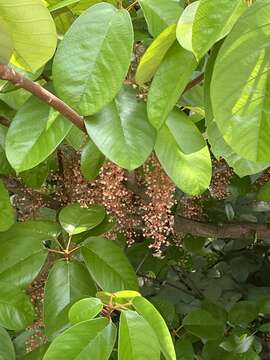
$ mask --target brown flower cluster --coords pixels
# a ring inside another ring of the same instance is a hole
[[[202,221],[205,220],[205,216],[203,204],[204,197],[202,196],[196,196],[191,197],[185,196],[179,200],[178,205],[179,203],[178,209],[179,215],[180,215],[185,218],[198,221]]]
[[[218,159],[220,160],[213,159],[212,163],[213,167],[213,173],[211,183],[209,189],[210,195],[214,198],[221,200],[227,198],[229,194],[228,187],[228,186],[233,175],[233,169],[229,167],[229,166],[224,159]]]
[[[269,167],[265,169],[256,181],[255,184],[256,188],[258,189],[267,183],[270,179],[270,167]]]

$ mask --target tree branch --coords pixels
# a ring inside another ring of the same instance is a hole
[[[26,78],[17,72],[6,65],[0,63],[0,79],[7,80],[11,82],[15,85],[23,88],[56,110],[72,122],[72,123],[87,134],[84,122],[83,117],[81,116],[68,105],[53,94],[38,84]]]
[[[204,73],[202,73],[194,79],[189,82],[185,88],[182,94],[182,95],[189,90],[198,84],[202,81],[204,80]]]
[[[0,116],[0,124],[6,127],[9,127],[10,125],[10,120],[9,120],[6,118],[2,116]]]
[[[191,220],[179,216],[175,216],[175,230],[180,233],[212,238],[235,239],[248,239],[257,238],[263,240],[270,240],[270,224],[239,223],[217,224],[203,223]]]

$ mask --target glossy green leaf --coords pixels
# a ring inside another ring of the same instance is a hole
[[[91,297],[92,298],[87,298],[79,300],[79,301],[72,305],[70,309],[68,314],[69,320],[71,324],[75,324],[84,321],[89,320],[97,316],[101,311],[103,307],[101,300],[97,298]]]
[[[223,336],[224,330],[224,323],[219,319],[217,319],[205,310],[201,309],[197,309],[188,313],[183,320],[183,324],[186,330],[190,332],[190,333],[203,339],[211,340],[216,339]]]
[[[129,67],[131,56],[133,41],[133,30],[129,13],[123,9],[118,9],[111,5],[106,3],[101,3],[91,7],[82,14],[72,25],[59,46],[54,59],[53,68],[53,76],[55,88],[58,95],[61,98],[76,110],[82,115],[91,115],[95,113],[112,100],[120,89]],[[69,61],[65,61],[68,57]]]
[[[142,297],[136,297],[131,301],[135,309],[138,313],[140,315],[146,320],[153,330],[159,342],[161,350],[166,360],[176,360],[176,356],[175,352],[174,347],[170,333],[164,320],[160,314],[154,306],[148,301]]]
[[[166,27],[172,24],[176,24],[183,10],[175,0],[139,0],[140,5],[143,11],[148,27],[149,32],[153,37],[157,37]]]
[[[55,4],[48,7],[48,8],[50,11],[51,12],[62,9],[63,8],[67,6],[75,4],[81,1],[79,0],[62,0],[62,1],[60,0],[59,2]]]
[[[7,64],[9,61],[12,55],[13,51],[13,42],[12,37],[10,33],[6,23],[4,22],[2,18],[0,20],[0,45],[1,43],[0,52],[0,63],[3,64]]]
[[[178,22],[176,32],[176,36],[178,41],[183,48],[187,50],[192,52],[192,31],[193,23],[195,18],[196,12],[200,3],[200,1],[196,1],[191,3],[185,8]]]
[[[136,98],[136,93],[131,89],[124,86],[114,101],[102,109],[102,111],[92,117],[87,118],[86,123],[86,127],[89,134],[101,152],[110,160],[120,166],[131,171],[142,165],[148,157],[153,149],[155,138],[155,131],[149,123],[147,117],[146,107],[145,103]]]
[[[0,124],[0,174],[7,175],[7,174],[11,174],[13,171],[6,157],[5,148],[5,143],[6,139],[7,129],[6,127]]]
[[[138,66],[136,73],[136,81],[141,87],[145,83],[151,80],[156,71],[163,59],[168,50],[174,42],[176,38],[176,26],[177,25],[173,24],[162,31],[162,32],[151,44],[142,57]]]
[[[81,155],[81,171],[84,177],[89,180],[94,180],[98,175],[103,164],[105,160],[104,156],[97,147],[94,142],[90,139],[89,139],[86,145],[83,147]]]
[[[147,109],[149,120],[154,127],[158,129],[163,125],[172,109],[173,109],[190,78],[197,65],[195,58],[192,54],[184,49],[176,41],[175,44],[169,49],[155,75],[150,88],[148,96]]]
[[[7,134],[6,141],[6,152],[8,160],[16,172],[21,172],[32,168],[36,166],[46,159],[56,148],[66,136],[72,125],[68,120],[61,116],[58,117],[51,126],[47,130],[47,123],[50,107],[35,97],[31,97],[19,110],[13,120]]]
[[[62,227],[71,235],[79,234],[93,228],[101,223],[104,219],[106,214],[103,206],[97,205],[90,205],[87,207],[82,207],[77,203],[68,205],[62,209],[59,214],[59,221]]]
[[[100,319],[89,320],[76,324],[56,338],[49,347],[43,359],[44,360],[62,360],[85,359],[108,360],[112,351],[116,338],[116,328],[114,324],[109,322],[109,320],[104,318]]]
[[[127,258],[120,247],[117,246],[113,241],[100,237],[93,237],[86,241],[82,247],[82,254],[88,269],[91,275],[97,283],[103,290],[111,292],[128,289],[133,290],[138,290],[138,285],[136,275]]]
[[[33,168],[29,170],[23,172],[19,174],[20,177],[25,185],[34,189],[39,189],[43,186],[41,185],[46,185],[46,180],[50,172],[51,171],[55,169],[55,167],[56,163],[55,158],[53,153],[51,156],[41,163]]]
[[[74,261],[58,260],[50,271],[45,285],[44,306],[44,320],[46,335],[50,337],[67,326],[68,322],[68,312],[73,303],[83,298],[95,295],[96,289],[92,280],[84,266],[80,262],[73,260]]]
[[[69,144],[77,151],[81,150],[87,142],[88,138],[87,134],[86,134],[81,130],[74,125],[72,125],[72,127],[67,135],[65,139],[68,143]]]
[[[244,353],[248,351],[251,347],[253,343],[254,339],[254,336],[249,336],[246,334],[244,334],[240,336],[234,335],[232,335],[226,338],[221,342],[220,347],[229,352],[240,353]]]
[[[112,4],[116,6],[118,5],[117,0],[105,0],[107,1],[99,0],[80,0],[78,3],[71,6],[70,7],[70,8],[74,14],[79,15],[80,15],[91,6],[92,6],[98,3],[105,2]]]
[[[241,301],[233,305],[233,306],[230,310],[228,316],[228,318],[229,322],[235,325],[246,325],[256,319],[258,315],[258,310],[255,303],[247,301]]]
[[[0,182],[0,231],[1,232],[8,230],[11,227],[14,222],[15,218],[13,209],[11,205],[9,193],[8,192],[4,185],[3,181],[1,179]]]
[[[0,327],[0,359],[3,360],[15,360],[15,352],[13,344],[9,335],[7,331],[4,329]]]
[[[42,360],[45,353],[47,349],[49,344],[47,343],[45,344],[40,346],[34,349],[33,351],[29,352],[23,356],[18,359],[20,360]]]
[[[34,320],[35,314],[34,309],[29,298],[25,295],[22,291],[15,287],[13,283],[9,283],[1,282],[0,285],[0,326],[1,326],[9,330],[13,330],[17,331],[22,330],[28,326]]]
[[[194,350],[191,341],[187,339],[183,338],[176,341],[175,345],[175,349],[177,356],[177,360],[194,360]]]
[[[207,146],[201,147],[202,143],[198,139],[196,126],[190,121],[189,126],[181,127],[186,121],[181,121],[183,116],[177,114],[169,117],[169,122],[167,121],[158,132],[155,148],[155,151],[162,166],[168,175],[179,188],[186,193],[193,195],[200,194],[208,188],[211,178],[211,161],[209,151]],[[194,147],[200,148],[195,152],[190,153],[190,150]],[[183,149],[189,153],[185,154]]]
[[[11,3],[9,0],[0,0],[0,8],[1,18],[3,18],[7,25],[13,40],[14,52],[12,62],[26,69],[34,72],[47,62],[53,56],[56,46],[57,39],[55,26],[52,18],[48,10],[42,2],[37,0],[17,0]]]
[[[212,0],[201,0],[195,14],[195,16],[192,28],[192,50],[198,60],[214,45],[213,44],[228,34],[237,20],[247,8],[247,3],[242,0],[237,0],[233,1],[223,0],[217,2]]]
[[[270,62],[268,54],[270,27],[269,19],[270,11],[270,0],[263,1],[259,0],[242,15],[224,42],[218,54],[215,65],[211,85],[211,95],[214,117],[221,132],[225,140],[238,154],[247,159],[256,162],[270,161],[270,149],[269,140],[267,135],[270,130],[270,120],[268,116],[269,108],[269,95],[267,91],[269,84],[269,76]],[[230,69],[229,74],[226,69]]]
[[[42,241],[52,240],[59,234],[59,226],[55,223],[43,221],[29,221],[24,223],[17,223],[10,228],[9,230],[1,234],[1,251],[0,274],[0,280],[25,289],[35,278],[41,269],[47,256],[47,251],[44,250]]]
[[[140,315],[134,311],[128,310],[122,312],[120,318],[119,336],[118,345],[118,360],[160,360],[160,349],[158,340],[155,333],[151,327],[145,319]]]

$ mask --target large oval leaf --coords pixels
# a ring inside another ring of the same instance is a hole
[[[138,285],[136,275],[127,258],[120,247],[119,247],[110,240],[100,237],[92,237],[82,246],[82,254],[88,269],[90,273],[100,287],[105,291],[114,292],[127,289],[134,290],[138,290]]]
[[[270,108],[270,100],[268,89],[270,83],[269,79],[270,61],[269,56],[270,52],[269,48],[270,24],[269,20],[270,12],[270,0],[261,1],[259,0],[250,7],[238,21],[220,49],[215,64],[211,86],[211,95],[214,117],[220,130],[225,140],[238,154],[247,159],[255,162],[270,161],[270,146],[268,134],[270,133],[270,119],[268,115]]]
[[[148,323],[154,331],[159,342],[161,350],[164,356],[168,360],[176,360],[176,356],[171,336],[168,328],[164,320],[160,314],[154,306],[148,301],[142,297],[135,297],[132,302],[136,310]]]
[[[95,113],[112,100],[120,89],[129,67],[131,56],[133,41],[133,31],[131,20],[128,12],[123,9],[117,9],[110,4],[102,3],[91,7],[80,16],[73,24],[66,34],[59,47],[56,54],[53,65],[53,75],[55,88],[58,95],[71,106],[83,115],[90,115]]]
[[[225,0],[216,1],[208,0],[201,0],[197,9],[192,27],[192,50],[198,60],[219,40],[228,34],[237,20],[247,8],[247,2],[240,0],[231,1]]]
[[[77,261],[58,260],[54,265],[50,272],[45,286],[44,307],[44,319],[46,334],[50,337],[67,326],[68,322],[68,312],[73,303],[83,298],[95,295],[96,288],[89,274],[83,265]]]
[[[206,143],[202,148],[201,135],[198,137],[198,131],[190,119],[190,126],[186,127],[181,124],[182,116],[169,117],[169,121],[159,130],[155,147],[155,151],[162,166],[168,175],[179,188],[184,192],[191,195],[196,195],[201,193],[207,189],[211,180],[211,161],[209,151]],[[191,153],[192,147],[195,151]]]
[[[101,112],[86,120],[86,127],[89,135],[105,156],[118,165],[131,171],[142,165],[153,150],[155,138],[155,131],[148,122],[145,103],[136,99],[136,93],[131,89],[124,86],[114,101],[104,108]]]
[[[157,37],[166,27],[172,24],[176,24],[183,10],[175,0],[139,0],[142,9],[147,23],[149,32],[153,37]]]
[[[120,318],[119,336],[118,347],[118,360],[160,360],[160,349],[158,340],[155,333],[151,327],[148,323],[144,318],[134,311],[128,310],[122,312]]]
[[[6,232],[2,233],[1,238],[1,251],[0,274],[0,281],[4,281],[10,283],[14,286],[18,286],[25,289],[35,278],[38,274],[47,256],[47,252],[44,250],[42,242],[48,240],[52,240],[59,234],[59,226],[55,223],[39,221],[30,221],[23,223],[17,223]]]
[[[82,207],[77,203],[68,205],[61,210],[59,214],[59,221],[63,228],[71,235],[78,234],[84,232],[93,228],[100,224],[104,219],[106,214],[104,207],[97,205],[90,205],[87,207]]]
[[[17,173],[30,169],[34,167],[43,161],[52,153],[65,137],[71,128],[72,124],[66,119],[59,115],[54,119],[53,123],[49,124],[48,122],[50,111],[50,107],[35,97],[31,97],[19,110],[13,120],[6,136],[6,152],[8,160]]]
[[[12,36],[14,49],[14,54],[12,62],[24,68],[33,72],[35,71],[48,61],[53,55],[56,47],[57,39],[55,26],[52,18],[42,1],[36,0],[17,0],[11,4],[10,0],[0,0],[0,10],[1,16],[5,21]]]
[[[14,214],[13,209],[11,205],[9,194],[4,185],[1,179],[0,182],[0,228],[0,232],[8,230],[12,225],[14,222]]]
[[[104,318],[100,319],[97,319],[85,321],[77,324],[64,332],[53,341],[42,360],[63,360],[86,359],[105,360],[109,359],[111,353],[116,339],[116,330],[115,325]]]
[[[11,283],[0,282],[0,326],[1,326],[9,330],[19,331],[24,329],[34,320],[35,314],[34,309],[31,303],[29,298],[19,289],[14,287],[15,286]]]
[[[15,360],[15,352],[13,344],[9,335],[6,330],[0,327],[0,359],[3,360]]]
[[[197,65],[197,63],[193,55],[188,51],[184,49],[176,42],[170,49],[169,49],[156,73],[152,82],[148,96],[147,109],[149,120],[154,127],[158,129],[161,127],[166,120],[170,112],[178,101],[180,96],[184,89]]]
[[[136,73],[136,81],[141,87],[145,83],[151,80],[161,62],[168,50],[176,39],[176,25],[174,24],[167,28],[163,30],[163,31],[151,44],[142,57],[138,66]]]
[[[84,321],[89,320],[95,317],[100,313],[103,307],[101,300],[97,298],[91,297],[92,298],[87,298],[79,300],[79,301],[72,305],[70,309],[68,314],[69,320],[71,324],[75,324]]]

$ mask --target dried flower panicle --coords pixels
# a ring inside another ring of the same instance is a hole
[[[191,197],[185,196],[179,200],[178,205],[178,214],[185,218],[198,221],[204,221],[206,216],[204,210],[203,203],[204,197],[202,196],[195,196]]]
[[[212,163],[213,165],[213,173],[211,183],[209,189],[210,195],[214,198],[219,199],[217,200],[222,200],[228,197],[229,193],[228,190],[228,186],[232,177],[234,173],[232,168],[229,167],[229,166],[224,159],[218,159],[220,160],[213,159]]]
[[[267,168],[266,168],[255,182],[255,185],[257,189],[258,189],[267,183],[270,179],[270,167],[269,167]]]

